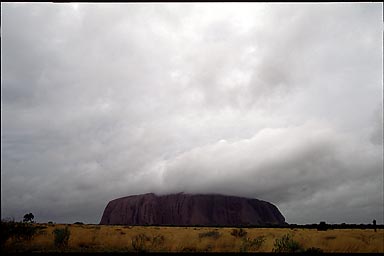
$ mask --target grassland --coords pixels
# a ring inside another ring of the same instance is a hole
[[[45,224],[36,224],[44,227],[30,240],[23,240],[9,239],[5,244],[3,250],[10,252],[34,251],[39,252],[52,252],[64,250],[70,252],[133,252],[137,251],[156,252],[272,252],[276,240],[288,234],[304,248],[320,248],[323,252],[352,253],[383,253],[384,230],[380,229],[376,231],[365,229],[340,229],[321,231],[310,229],[251,228],[244,228],[245,236],[234,236],[233,228],[195,227],[166,227],[144,226],[120,226]],[[64,248],[55,248],[53,229],[62,228],[69,226],[70,234],[68,245]],[[256,240],[260,243],[251,243]]]

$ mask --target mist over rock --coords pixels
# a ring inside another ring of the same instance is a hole
[[[183,193],[158,196],[152,193],[135,195],[116,199],[109,202],[104,211],[100,224],[111,225],[195,225],[209,226],[212,225],[225,226],[248,225],[279,225],[286,224],[285,219],[276,206],[268,202],[256,199],[247,198],[214,194],[185,194]]]

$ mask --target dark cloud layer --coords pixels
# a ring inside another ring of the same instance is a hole
[[[382,5],[373,3],[339,4],[78,4],[8,4],[1,5],[2,29],[1,123],[2,217],[21,218],[25,212],[33,212],[39,221],[98,223],[107,201],[121,196],[150,192],[162,194],[175,192],[218,193],[255,197],[275,203],[291,223],[309,223],[322,221],[367,223],[374,219],[383,224],[383,196]]]

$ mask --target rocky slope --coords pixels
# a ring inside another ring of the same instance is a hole
[[[217,226],[256,225],[276,224],[280,225],[285,224],[285,219],[276,206],[270,203],[256,199],[238,197],[212,194],[201,194],[195,195],[179,193],[181,194],[175,194],[158,196],[152,193],[147,194],[135,195],[116,199],[109,202],[104,211],[100,224],[115,225],[113,224],[130,225],[188,225]]]

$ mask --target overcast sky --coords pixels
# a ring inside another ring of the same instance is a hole
[[[383,96],[382,3],[324,4],[85,4],[21,4],[1,3],[1,218],[12,217],[19,221],[25,213],[33,212],[36,221],[98,223],[108,201],[123,196],[152,192],[163,194],[179,192],[192,193],[216,193],[257,198],[275,204],[290,223],[371,223],[373,219],[383,224]]]

